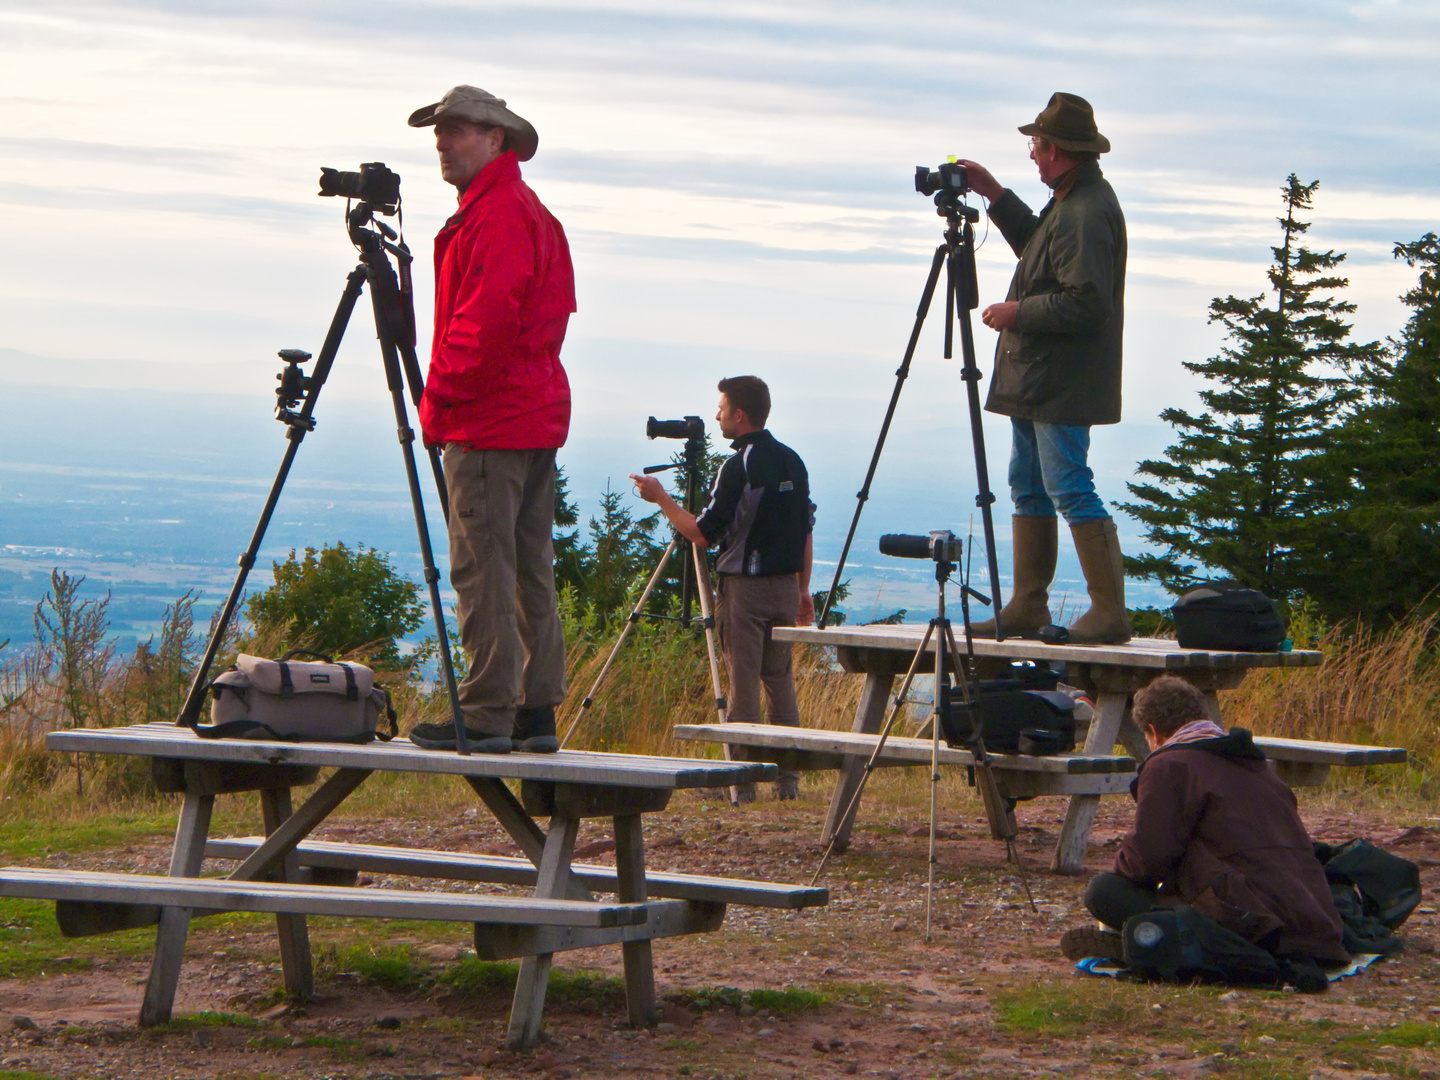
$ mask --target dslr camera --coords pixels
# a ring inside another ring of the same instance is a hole
[[[940,193],[952,198],[957,198],[970,192],[966,167],[953,161],[940,164],[936,170],[931,170],[925,166],[917,166],[915,172],[915,188],[917,192],[927,196]]]
[[[676,420],[658,420],[653,415],[647,419],[646,436],[650,439],[660,438],[677,439],[704,439],[705,427],[702,417],[692,415]]]
[[[380,162],[362,163],[357,171],[342,171],[322,166],[319,196],[340,197],[361,201],[386,214],[395,214],[400,198],[400,176]]]
[[[882,554],[894,557],[920,559],[930,559],[937,563],[959,563],[965,543],[950,530],[933,530],[928,535],[892,534],[882,535],[879,541],[879,549]]]

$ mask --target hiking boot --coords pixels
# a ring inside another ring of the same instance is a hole
[[[1123,939],[1120,934],[1093,926],[1072,928],[1063,934],[1059,944],[1062,954],[1068,959],[1075,961],[1091,958],[1120,962],[1124,962]]]
[[[777,783],[777,800],[782,801],[794,800],[798,799],[800,778],[798,774],[792,773],[787,773],[780,776]]]
[[[434,750],[457,750],[457,743],[454,723],[420,723],[411,730],[409,737],[413,745]],[[475,730],[466,726],[465,735],[470,751],[474,753],[502,754],[511,752],[511,742],[509,738]]]
[[[1113,518],[1103,518],[1071,526],[1076,550],[1087,585],[1091,606],[1069,629],[1067,643],[1080,645],[1099,644],[1120,644],[1131,640],[1131,626],[1125,605],[1123,559]]]
[[[1329,979],[1315,961],[1309,958],[1291,957],[1282,960],[1281,964],[1286,982],[1294,986],[1297,991],[1309,994],[1328,992]]]
[[[511,739],[513,751],[547,754],[559,752],[559,743],[556,732],[556,720],[553,706],[539,707],[521,707],[516,710],[514,732]]]
[[[1056,518],[1014,514],[1012,518],[1012,535],[1014,590],[1010,600],[1001,610],[1002,629],[1007,636],[1032,637],[1042,627],[1052,623],[1048,603],[1048,590],[1055,573],[1058,542],[1058,523]],[[971,637],[994,637],[995,621],[991,618],[971,625]]]

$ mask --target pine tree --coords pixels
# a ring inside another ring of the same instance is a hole
[[[1413,243],[1395,245],[1394,256],[1421,270],[1417,284],[1401,297],[1413,312],[1398,338],[1390,340],[1386,354],[1369,359],[1358,377],[1364,396],[1327,451],[1332,487],[1330,517],[1334,527],[1325,533],[1327,550],[1314,551],[1313,574],[1323,579],[1307,586],[1322,601],[1321,612],[1335,619],[1352,616],[1381,621],[1399,619],[1420,605],[1440,607],[1440,466],[1440,238],[1431,232]]]
[[[1229,296],[1211,301],[1209,321],[1223,323],[1229,344],[1215,358],[1183,367],[1209,380],[1199,396],[1205,408],[1198,416],[1172,407],[1161,414],[1179,436],[1162,461],[1144,460],[1136,471],[1154,481],[1127,485],[1136,501],[1121,506],[1145,525],[1147,539],[1165,552],[1125,559],[1130,577],[1156,579],[1178,593],[1215,570],[1279,599],[1295,595],[1308,582],[1296,551],[1313,547],[1312,533],[1322,522],[1311,515],[1316,505],[1318,456],[1356,390],[1345,372],[1376,357],[1380,346],[1348,343],[1351,326],[1342,319],[1355,307],[1330,295],[1349,283],[1333,273],[1345,254],[1312,251],[1300,242],[1310,226],[1296,215],[1311,208],[1318,181],[1303,185],[1292,173],[1283,188],[1282,243],[1272,249],[1274,260],[1268,272],[1271,293],[1247,298]]]

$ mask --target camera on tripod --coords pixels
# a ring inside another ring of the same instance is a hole
[[[926,535],[900,534],[883,534],[879,541],[879,549],[882,554],[894,557],[920,559],[930,559],[938,563],[958,563],[963,553],[964,542],[949,530],[935,530]]]
[[[692,415],[676,420],[658,420],[653,415],[647,419],[646,436],[650,439],[660,438],[677,439],[703,439],[705,435],[705,424],[701,417]]]
[[[342,197],[363,202],[386,214],[394,214],[400,200],[400,176],[381,162],[362,163],[358,171],[342,171],[325,167],[321,169],[319,196]]]
[[[970,192],[966,167],[953,161],[940,164],[937,169],[932,171],[926,166],[917,166],[915,172],[915,188],[917,192],[927,196],[942,193],[954,197],[962,196]]]

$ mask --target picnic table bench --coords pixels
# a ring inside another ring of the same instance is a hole
[[[1065,681],[1087,692],[1095,708],[1077,753],[1044,757],[990,754],[1002,791],[1011,798],[1066,795],[1070,801],[1050,867],[1065,874],[1079,872],[1101,795],[1125,792],[1149,749],[1130,715],[1130,696],[1161,672],[1180,675],[1203,691],[1213,720],[1220,721],[1218,690],[1236,688],[1253,669],[1317,667],[1323,656],[1312,650],[1258,653],[1182,649],[1175,641],[1138,638],[1119,646],[1050,645],[1030,639],[975,639],[973,645],[982,679],[1004,675],[1013,661],[1065,664]],[[893,699],[895,677],[906,672],[927,628],[923,623],[828,628],[792,627],[774,629],[775,640],[831,647],[842,670],[867,676],[849,733],[764,725],[681,725],[674,730],[678,739],[726,743],[736,759],[785,760],[788,767],[840,770],[820,841],[844,851],[859,807],[850,805]],[[1283,778],[1293,785],[1322,783],[1330,767],[1404,762],[1405,749],[1256,738]],[[929,765],[931,741],[891,735],[878,763],[888,766]],[[970,766],[974,762],[965,751],[941,749],[941,763]],[[921,656],[917,671],[933,672],[933,657]],[[1113,753],[1119,743],[1129,756]],[[997,835],[1001,822],[990,822]]]
[[[0,895],[55,900],[62,931],[74,936],[158,923],[155,951],[140,1016],[142,1026],[165,1022],[171,1014],[192,912],[249,911],[276,913],[285,988],[303,999],[314,993],[306,915],[431,919],[471,923],[481,956],[522,958],[506,1042],[516,1049],[536,1044],[554,952],[617,943],[622,949],[628,1011],[632,1024],[654,1023],[656,1011],[651,940],[720,927],[727,902],[798,908],[827,903],[827,890],[690,875],[646,873],[641,815],[664,809],[676,788],[717,787],[776,778],[774,765],[567,751],[556,754],[467,755],[420,749],[403,740],[365,745],[247,740],[202,740],[187,728],[161,723],[120,728],[53,732],[47,745],[58,751],[129,754],[149,757],[160,790],[184,793],[168,876],[13,867],[0,870]],[[376,770],[457,775],[472,788],[525,855],[524,859],[308,841],[308,835]],[[357,888],[352,874],[361,870],[533,887],[531,896]],[[260,796],[266,836],[211,841],[208,830],[216,795],[252,791]],[[572,865],[579,822],[594,817],[614,819],[615,867]],[[206,855],[240,861],[226,879],[200,877]],[[315,784],[324,768],[334,770],[298,808],[292,808],[291,789]],[[615,901],[597,901],[591,890],[615,893]],[[534,816],[549,817],[549,829],[541,829]],[[518,799],[505,780],[519,780]]]

